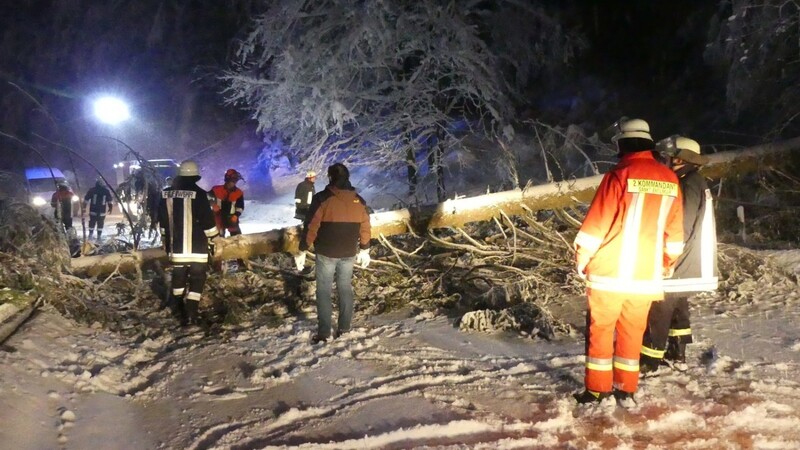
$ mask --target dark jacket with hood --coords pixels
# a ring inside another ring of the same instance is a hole
[[[163,241],[171,262],[176,264],[197,263],[206,263],[208,259],[208,240],[219,235],[206,192],[195,183],[200,177],[177,177],[172,187],[165,188],[161,193],[158,216]]]
[[[687,293],[716,290],[718,285],[717,250],[717,244],[713,203],[712,196],[705,179],[698,171],[698,166],[689,164],[677,171],[681,190],[683,194],[684,214],[683,218],[684,230],[684,251],[676,263],[674,275],[669,279],[664,280],[664,288],[666,293]]]
[[[304,225],[303,239],[301,239],[300,249],[305,250],[314,245],[316,253],[332,258],[345,258],[355,256],[359,248],[368,250],[371,237],[371,231],[370,220],[365,200],[357,194],[349,182],[344,182],[338,187],[330,184],[322,191],[313,196],[309,212]]]

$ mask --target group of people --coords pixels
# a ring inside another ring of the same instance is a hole
[[[695,140],[677,135],[663,141],[663,151],[658,153],[647,122],[638,118],[616,122],[613,141],[618,149],[619,163],[603,177],[574,242],[577,272],[585,280],[587,293],[585,390],[573,396],[580,403],[599,402],[612,396],[619,402],[632,401],[641,373],[656,371],[665,361],[680,369],[685,363],[685,345],[692,342],[688,298],[695,293],[717,289],[716,239],[712,195],[699,169],[708,161]],[[306,252],[314,246],[318,327],[313,343],[322,342],[350,331],[353,311],[352,277],[355,264],[365,268],[370,264],[370,220],[365,200],[352,187],[348,168],[339,162],[327,168],[328,186],[317,194],[314,188],[316,173],[308,172],[295,191],[295,217],[304,221],[298,253],[293,256],[298,271],[305,268]],[[164,246],[173,265],[172,292],[183,324],[197,323],[198,304],[203,291],[210,248],[223,233],[240,234],[238,219],[244,208],[242,191],[235,186],[242,176],[232,169],[225,173],[225,182],[207,193],[196,184],[200,177],[196,162],[183,161],[173,185],[163,190],[158,214]],[[337,325],[332,324],[332,285],[336,282],[339,312]]]
[[[82,215],[89,211],[88,239],[92,239],[95,228],[97,228],[97,239],[101,238],[106,214],[111,214],[113,207],[113,197],[101,178],[97,178],[94,186],[88,190],[83,200]],[[51,205],[54,209],[54,215],[58,223],[63,226],[68,235],[74,234],[73,221],[73,203],[75,195],[66,182],[62,181],[57,185],[57,189],[51,197]]]
[[[319,330],[313,342],[327,341],[332,335],[332,284],[336,281],[340,314],[335,334],[342,334],[349,330],[353,312],[352,274],[355,262],[365,268],[369,263],[370,222],[364,199],[357,195],[349,179],[349,170],[342,164],[334,164],[328,168],[329,184],[323,192],[316,193],[314,187],[316,173],[308,171],[306,178],[297,188],[295,217],[303,220],[304,228],[300,251],[294,258],[299,271],[304,268],[306,251],[313,246],[316,253],[317,304],[319,319]],[[244,209],[244,194],[236,185],[242,178],[241,174],[233,169],[226,171],[223,185],[215,186],[207,193],[197,185],[200,176],[197,164],[192,161],[183,161],[172,185],[163,190],[158,208],[158,215],[163,244],[173,268],[171,287],[172,304],[182,325],[199,324],[198,307],[206,279],[206,268],[219,238],[227,232],[231,235],[241,234],[239,218]]]
[[[648,123],[640,119],[624,119],[615,124],[615,134],[612,140],[617,146],[620,162],[604,176],[574,242],[577,272],[585,280],[588,300],[586,322],[585,390],[574,395],[578,403],[600,402],[613,396],[619,404],[631,403],[638,386],[640,374],[657,370],[662,363],[669,362],[679,369],[685,365],[685,347],[692,339],[687,298],[698,292],[717,289],[716,238],[712,197],[705,179],[698,171],[709,159],[701,154],[698,142],[683,136],[672,136],[664,141],[663,154],[657,151]]]

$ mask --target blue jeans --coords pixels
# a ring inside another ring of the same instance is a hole
[[[316,281],[317,285],[316,292],[316,298],[318,318],[318,337],[323,338],[331,337],[332,313],[332,303],[331,298],[333,281],[335,276],[339,309],[338,324],[338,332],[343,333],[349,331],[353,313],[354,303],[352,283],[352,279],[355,257],[339,258],[332,258],[317,254],[315,265]]]

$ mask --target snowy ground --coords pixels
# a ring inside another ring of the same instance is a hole
[[[569,394],[581,389],[583,372],[583,339],[567,337],[551,342],[501,334],[460,333],[450,318],[426,313],[414,317],[402,312],[370,318],[357,313],[356,330],[328,344],[310,345],[315,323],[314,308],[307,304],[303,315],[280,325],[265,322],[240,325],[209,337],[198,330],[176,330],[164,311],[146,310],[142,322],[161,326],[138,326],[123,337],[98,327],[81,327],[49,311],[38,314],[5,344],[0,355],[0,448],[18,449],[281,448],[614,448],[775,449],[800,448],[800,294],[795,283],[741,286],[736,297],[714,303],[699,298],[693,305],[696,344],[689,346],[690,368],[685,374],[667,368],[642,380],[637,406],[623,410],[610,401],[595,407],[577,407]],[[552,311],[581,326],[581,298],[553,306]],[[800,272],[800,250],[773,253],[789,271]]]

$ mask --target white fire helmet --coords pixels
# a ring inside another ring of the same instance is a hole
[[[649,124],[645,120],[639,119],[627,119],[625,120],[621,120],[615,124],[616,129],[616,133],[612,138],[612,142],[615,143],[621,139],[632,138],[639,138],[652,140]]]
[[[687,162],[698,165],[705,165],[708,161],[708,157],[701,154],[699,143],[692,139],[681,136],[674,136],[674,146],[676,150],[675,154],[673,156],[681,159]]]

